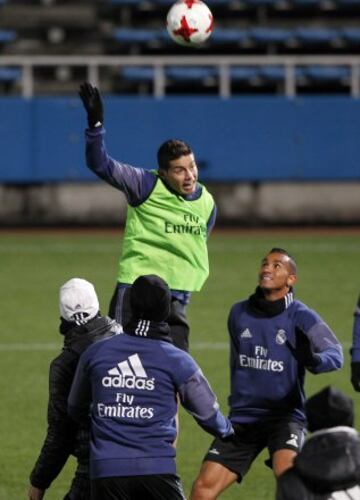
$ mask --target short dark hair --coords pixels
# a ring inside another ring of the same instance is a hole
[[[289,259],[289,261],[291,268],[292,271],[295,275],[297,272],[297,265],[295,260],[292,255],[288,253],[285,249],[277,247],[274,247],[268,252],[269,254],[274,253],[278,253],[286,255]]]
[[[192,154],[192,151],[189,145],[185,142],[181,140],[175,139],[171,139],[164,142],[160,147],[157,153],[157,157],[159,169],[168,170],[170,161],[180,158],[180,157]]]

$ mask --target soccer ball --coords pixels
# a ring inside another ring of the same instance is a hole
[[[213,16],[207,5],[202,0],[178,0],[170,9],[167,16],[167,29],[170,36],[176,43],[185,46],[198,46],[202,44],[208,39],[212,32],[213,28]]]

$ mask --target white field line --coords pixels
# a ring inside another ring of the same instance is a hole
[[[44,342],[24,343],[19,342],[17,343],[0,343],[0,352],[15,352],[22,351],[26,352],[47,351],[56,351],[62,348],[62,345],[54,342],[50,342],[48,343]],[[202,351],[209,350],[228,350],[229,346],[228,342],[190,342],[190,347],[191,351],[196,350]],[[352,346],[350,342],[343,342],[342,347],[346,349]]]
[[[63,345],[53,342],[40,342],[26,343],[18,342],[16,343],[0,343],[0,352],[8,352],[23,351],[27,352],[32,351],[52,351],[61,349]],[[228,349],[228,343],[224,342],[192,342],[191,345],[191,349],[198,350],[223,350]]]

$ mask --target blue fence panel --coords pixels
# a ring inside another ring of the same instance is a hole
[[[301,97],[291,100],[279,97],[235,97],[226,101],[215,97],[170,97],[160,100],[150,98],[105,96],[105,111],[106,143],[110,155],[119,160],[144,168],[156,168],[156,152],[162,142],[173,137],[184,139],[192,146],[199,164],[201,179],[218,181],[307,180],[340,180],[360,178],[358,135],[360,128],[360,101],[349,97]],[[28,101],[17,98],[0,98],[2,157],[0,168],[0,182],[46,182],[95,180],[96,178],[85,166],[84,137],[86,115],[78,98],[38,98]]]
[[[45,98],[33,100],[35,128],[38,132],[36,138],[36,158],[35,181],[54,181],[93,180],[97,177],[86,167],[84,149],[84,127],[86,123],[85,113],[77,98]]]
[[[32,113],[33,109],[32,104],[24,100],[16,98],[0,98],[0,147],[1,151],[0,168],[0,182],[27,182],[32,181],[34,174],[34,130]]]
[[[156,150],[164,140],[173,137],[181,138],[190,143],[201,167],[201,179],[224,181],[249,180],[285,180],[292,179],[313,180],[360,179],[360,165],[358,151],[358,129],[360,125],[360,101],[345,97],[320,98],[316,97],[297,98],[293,100],[263,97],[241,97],[228,100],[220,100],[216,97],[202,98],[174,98],[161,101],[145,99],[108,98],[107,103],[106,123],[108,149],[112,155],[129,163],[146,168],[156,168]]]

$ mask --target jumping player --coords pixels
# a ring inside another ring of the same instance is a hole
[[[294,299],[293,287],[297,278],[296,264],[293,258],[283,249],[273,248],[262,261],[259,274],[259,286],[249,299],[235,304],[230,311],[228,326],[230,337],[230,367],[231,373],[230,418],[235,430],[235,438],[227,442],[215,439],[208,452],[192,490],[191,500],[209,500],[217,498],[220,493],[236,481],[240,483],[258,454],[267,447],[270,454],[270,461],[275,477],[279,476],[292,465],[293,460],[302,446],[306,419],[304,408],[305,399],[304,388],[305,368],[314,374],[340,369],[343,363],[342,347],[331,330],[318,314],[299,301]]]
[[[185,142],[178,140],[168,140],[159,147],[157,158],[159,167],[157,171],[145,170],[121,163],[111,158],[107,153],[104,141],[105,131],[103,127],[104,115],[102,100],[97,88],[85,82],[80,88],[79,94],[87,112],[89,127],[86,131],[86,157],[88,167],[98,176],[125,194],[128,204],[126,226],[115,291],[110,306],[109,315],[117,320],[125,329],[131,318],[131,309],[129,305],[129,287],[140,274],[155,274],[161,276],[169,285],[172,297],[171,312],[168,320],[175,345],[184,350],[188,350],[189,327],[186,314],[186,308],[192,291],[200,291],[209,273],[207,245],[207,237],[215,223],[216,209],[213,198],[202,184],[198,183],[198,171],[193,152]]]

